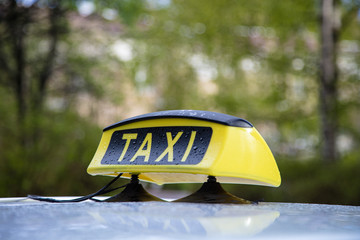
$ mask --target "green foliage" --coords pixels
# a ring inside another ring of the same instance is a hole
[[[0,196],[23,196],[30,193],[37,194],[85,194],[99,185],[90,182],[85,170],[95,151],[101,134],[101,129],[93,118],[86,119],[80,114],[82,109],[87,108],[91,110],[91,104],[79,103],[78,98],[83,97],[90,99],[94,102],[102,95],[103,89],[99,83],[114,73],[105,66],[104,59],[90,54],[83,42],[75,40],[80,34],[70,33],[75,25],[69,24],[65,12],[74,10],[73,6],[67,6],[67,0],[50,7],[46,4],[40,7],[37,5],[26,7],[19,3],[14,5],[0,5],[0,11],[5,12],[0,23],[0,32],[5,33],[0,36],[0,52],[7,53],[0,56],[0,61],[8,64],[0,66],[0,111],[1,115],[0,128]],[[14,44],[7,30],[9,26],[6,18],[12,14],[19,14],[18,28],[26,27],[26,31],[21,32],[22,44]],[[18,91],[16,75],[21,75],[21,92]],[[49,25],[49,18],[57,16],[57,22]],[[24,20],[19,12],[27,13],[29,21]],[[41,87],[41,79],[46,75],[46,83]],[[14,54],[13,49],[23,54]],[[51,11],[59,15],[50,15]],[[23,108],[18,107],[22,101]],[[93,43],[94,38],[88,39]],[[96,117],[95,113],[90,117]]]
[[[82,119],[74,113],[70,111],[58,113],[50,112],[45,112],[43,116],[29,121],[24,131],[17,131],[18,127],[13,114],[8,114],[2,115],[2,124],[0,127],[0,147],[2,150],[0,156],[1,160],[0,165],[0,196],[22,196],[27,193],[42,194],[46,193],[55,195],[60,194],[84,194],[93,183],[86,181],[84,177],[86,174],[85,170],[97,147],[98,141],[101,135],[101,128]],[[10,101],[5,108],[3,105],[1,109],[7,108],[10,113],[13,106]],[[19,141],[25,135],[27,135],[26,142]]]
[[[80,195],[92,192],[108,179],[104,178],[99,181],[88,176],[85,171],[96,149],[103,125],[99,126],[97,118],[110,109],[123,108],[120,115],[128,110],[145,111],[171,109],[198,109],[222,112],[245,118],[254,124],[263,136],[276,156],[283,179],[283,184],[279,189],[250,186],[226,185],[231,192],[251,200],[359,204],[359,157],[360,131],[359,126],[360,110],[359,89],[359,21],[357,15],[359,7],[357,1],[341,1],[341,11],[345,25],[340,37],[339,54],[339,141],[341,161],[332,165],[324,165],[318,155],[319,138],[318,91],[317,77],[319,44],[318,13],[318,1],[310,0],[282,1],[208,0],[188,1],[175,0],[162,2],[137,0],[119,0],[115,1],[91,1],[97,8],[89,17],[80,17],[77,11],[80,1],[53,1],[61,5],[64,14],[55,25],[59,34],[52,75],[45,91],[43,111],[30,111],[24,121],[24,126],[20,126],[14,88],[9,83],[14,71],[6,71],[4,63],[0,67],[0,196],[22,196],[28,193],[54,195]],[[24,95],[31,101],[31,91],[35,88],[43,66],[47,64],[46,55],[49,44],[48,36],[49,22],[35,16],[32,22],[25,22],[24,34],[26,55],[24,72],[28,92]],[[0,21],[0,52],[12,70],[16,69],[11,46],[13,42],[6,39],[9,33]],[[112,48],[118,39],[131,46],[131,57],[125,60],[117,57]],[[118,17],[113,20],[104,19],[101,14],[110,9],[115,11]],[[171,185],[164,188],[195,189],[200,186]],[[85,104],[90,114],[83,114]],[[50,6],[41,4],[43,10]],[[22,6],[23,11],[30,10]]]
[[[143,0],[121,0],[115,1],[103,0],[97,1],[98,0],[94,1],[96,3],[97,11],[101,12],[101,10],[107,9],[111,9],[116,10],[122,21],[126,26],[130,26],[134,25],[137,21],[140,15],[144,12],[145,8],[145,1]]]
[[[316,45],[317,37],[315,32],[317,28],[316,10],[314,1],[294,1],[287,3],[279,3],[259,1],[172,1],[168,7],[158,10],[150,10],[143,15],[137,28],[130,30],[128,37],[135,40],[136,52],[132,67],[133,77],[140,71],[146,72],[145,80],[135,83],[137,87],[150,86],[157,96],[156,110],[171,109],[201,109],[218,111],[246,118],[256,125],[271,125],[274,129],[267,139],[275,138],[274,134],[281,136],[275,147],[282,145],[292,145],[296,138],[305,139],[297,134],[307,135],[311,138],[316,138],[318,121],[316,116],[318,96],[316,78]],[[314,140],[310,147],[310,152],[315,152],[319,140]],[[293,122],[299,122],[295,128]],[[305,128],[300,122],[307,124]]]
[[[339,162],[332,165],[324,165],[321,161],[315,160],[305,162],[282,160],[278,161],[279,168],[282,175],[282,185],[278,188],[272,188],[252,186],[234,186],[228,185],[227,189],[237,195],[251,200],[270,201],[292,202],[315,203],[342,204],[359,205],[360,201],[360,191],[357,183],[360,181],[360,171],[359,159],[354,162]]]

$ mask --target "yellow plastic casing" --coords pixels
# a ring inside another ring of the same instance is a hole
[[[214,176],[222,183],[233,183],[259,185],[263,185],[276,187],[280,185],[281,181],[280,174],[274,158],[269,148],[264,140],[259,133],[254,127],[248,128],[229,126],[213,122],[195,119],[177,118],[163,118],[159,119],[152,119],[129,123],[104,131],[98,148],[87,170],[90,175],[104,175],[115,176],[121,173],[125,173],[121,176],[128,178],[133,174],[139,174],[139,179],[145,181],[152,182],[160,185],[167,183],[201,183],[205,181],[209,175]],[[113,132],[124,130],[164,127],[210,127],[212,130],[211,138],[205,154],[200,162],[194,165],[134,165],[102,164],[102,160],[109,146]]]

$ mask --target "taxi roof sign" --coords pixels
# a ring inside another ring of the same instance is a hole
[[[272,186],[276,187],[280,185],[280,174],[274,158],[268,146],[257,130],[247,120],[224,114],[206,111],[188,110],[173,110],[146,114],[124,120],[109,126],[105,128],[98,148],[87,170],[89,174],[115,176],[122,172],[124,177],[130,178],[132,174],[139,174],[139,179],[157,184],[174,183],[184,183],[205,182],[208,176],[215,176],[221,183],[236,183]]]

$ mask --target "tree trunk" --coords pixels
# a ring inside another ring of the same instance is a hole
[[[25,44],[24,23],[28,17],[26,12],[19,9],[15,0],[11,0],[9,7],[9,14],[6,20],[7,29],[9,29],[9,38],[12,49],[12,51],[14,62],[13,74],[10,75],[15,79],[9,79],[9,81],[14,81],[9,84],[14,90],[16,99],[17,109],[17,121],[21,134],[19,134],[19,141],[22,145],[26,145],[26,139],[25,120],[27,116],[26,86],[25,71],[26,64],[25,55],[26,55],[25,48]]]
[[[59,19],[62,13],[58,6],[49,10],[49,23],[48,38],[50,43],[49,47],[44,63],[40,72],[39,77],[37,80],[37,86],[36,91],[32,94],[34,95],[32,103],[32,108],[33,112],[41,114],[46,95],[47,86],[52,74],[53,74],[53,69],[56,56],[56,51],[57,49],[60,32],[61,27],[59,23]]]
[[[321,47],[320,70],[319,74],[320,82],[320,105],[321,127],[321,153],[324,162],[335,162],[337,158],[336,142],[337,130],[337,87],[338,73],[336,64],[337,46],[339,31],[340,21],[336,11],[337,4],[336,0],[321,0],[321,20],[320,24],[321,34]]]
[[[19,137],[18,142],[25,148],[33,149],[38,140],[39,128],[40,128],[38,119],[43,113],[43,107],[45,100],[48,84],[53,74],[58,43],[60,38],[61,34],[65,33],[62,20],[65,16],[65,11],[63,11],[60,4],[56,4],[46,9],[39,8],[35,6],[24,7],[15,0],[10,0],[7,5],[0,5],[0,22],[1,26],[0,39],[0,75],[0,83],[10,88],[14,93],[15,100],[17,109],[16,114],[19,133]],[[47,51],[44,55],[38,54],[38,61],[36,64],[36,71],[28,71],[32,67],[27,58],[29,51],[29,35],[27,31],[31,25],[37,26],[48,26],[47,35],[44,35],[44,41],[49,41],[49,47]],[[48,20],[48,24],[47,22],[41,20]],[[48,13],[44,14],[47,9]],[[39,61],[44,58],[43,62]]]

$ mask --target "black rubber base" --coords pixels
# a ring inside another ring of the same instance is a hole
[[[251,204],[252,202],[235,196],[225,191],[222,187],[219,182],[216,182],[216,178],[212,176],[208,176],[208,181],[203,184],[199,190],[192,194],[188,196],[174,201],[175,202],[180,202],[203,203],[221,203],[242,204]]]
[[[132,177],[131,181],[122,192],[116,195],[105,200],[105,202],[135,202],[154,201],[165,201],[161,199],[154,196],[147,192],[139,182],[138,177],[138,175],[132,175]]]

